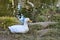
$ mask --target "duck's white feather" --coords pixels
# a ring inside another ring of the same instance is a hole
[[[29,31],[28,25],[26,20],[25,19],[24,25],[15,25],[8,27],[11,32],[14,33],[25,33]]]
[[[9,28],[12,33],[25,33],[29,31],[29,28],[24,26],[25,25],[12,25],[14,26],[10,26]]]

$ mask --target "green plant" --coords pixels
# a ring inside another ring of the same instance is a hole
[[[59,15],[54,15],[49,19],[52,21],[60,22],[60,15],[59,17],[60,13]]]
[[[36,17],[36,21],[38,21],[43,22],[48,20],[47,17],[39,15]]]
[[[7,26],[13,26],[11,25],[19,24],[19,21],[14,17],[0,17],[0,23],[1,21],[0,26],[1,27],[5,29],[9,27]]]

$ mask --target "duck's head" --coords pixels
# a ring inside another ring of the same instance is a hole
[[[25,18],[24,22],[32,22],[29,18]]]

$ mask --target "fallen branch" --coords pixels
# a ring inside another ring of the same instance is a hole
[[[35,23],[29,23],[29,25],[40,25],[45,27],[51,24],[55,24],[59,22],[37,22]]]

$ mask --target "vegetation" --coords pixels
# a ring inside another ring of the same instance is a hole
[[[18,19],[14,15],[16,15],[18,10],[17,9],[18,0],[14,0],[14,2],[13,1],[14,5],[12,5],[12,0],[0,0],[0,38],[2,38],[3,37],[3,40],[7,39],[6,40],[9,40],[10,39],[10,40],[60,40],[60,9],[56,7],[56,5],[58,0],[28,0],[34,4],[34,8],[33,7],[31,7],[31,5],[28,4],[25,5],[28,6],[29,8],[27,9],[24,7],[24,8],[21,8],[21,10],[18,11],[20,12],[20,15],[21,13],[26,17],[28,17],[34,21],[36,22],[45,22],[45,21],[52,21],[52,22],[55,21],[55,22],[59,22],[59,23],[56,24],[48,25],[47,27],[44,27],[40,25],[32,25],[33,26],[29,25],[30,31],[27,33],[26,34],[13,34],[11,33],[7,30],[6,29],[8,29],[9,26],[11,26],[11,25],[15,25],[15,24],[21,24],[21,22],[20,21],[18,21]],[[43,34],[45,31],[46,30],[46,33],[45,34]],[[42,36],[39,35],[43,34]],[[15,10],[15,13],[14,13],[14,10]],[[2,29],[5,29],[5,30],[2,30]],[[43,32],[40,31],[43,30]],[[48,29],[47,31],[46,29]],[[1,31],[3,31],[2,33]],[[7,31],[5,32],[5,31]],[[13,13],[14,13],[14,14]],[[50,30],[49,30],[50,29]],[[2,35],[2,36],[1,36]],[[5,39],[4,38],[5,38]]]
[[[17,19],[14,17],[0,17],[0,27],[4,29],[7,29],[9,25],[10,26],[15,25],[15,24],[19,24],[19,20],[18,22]]]

